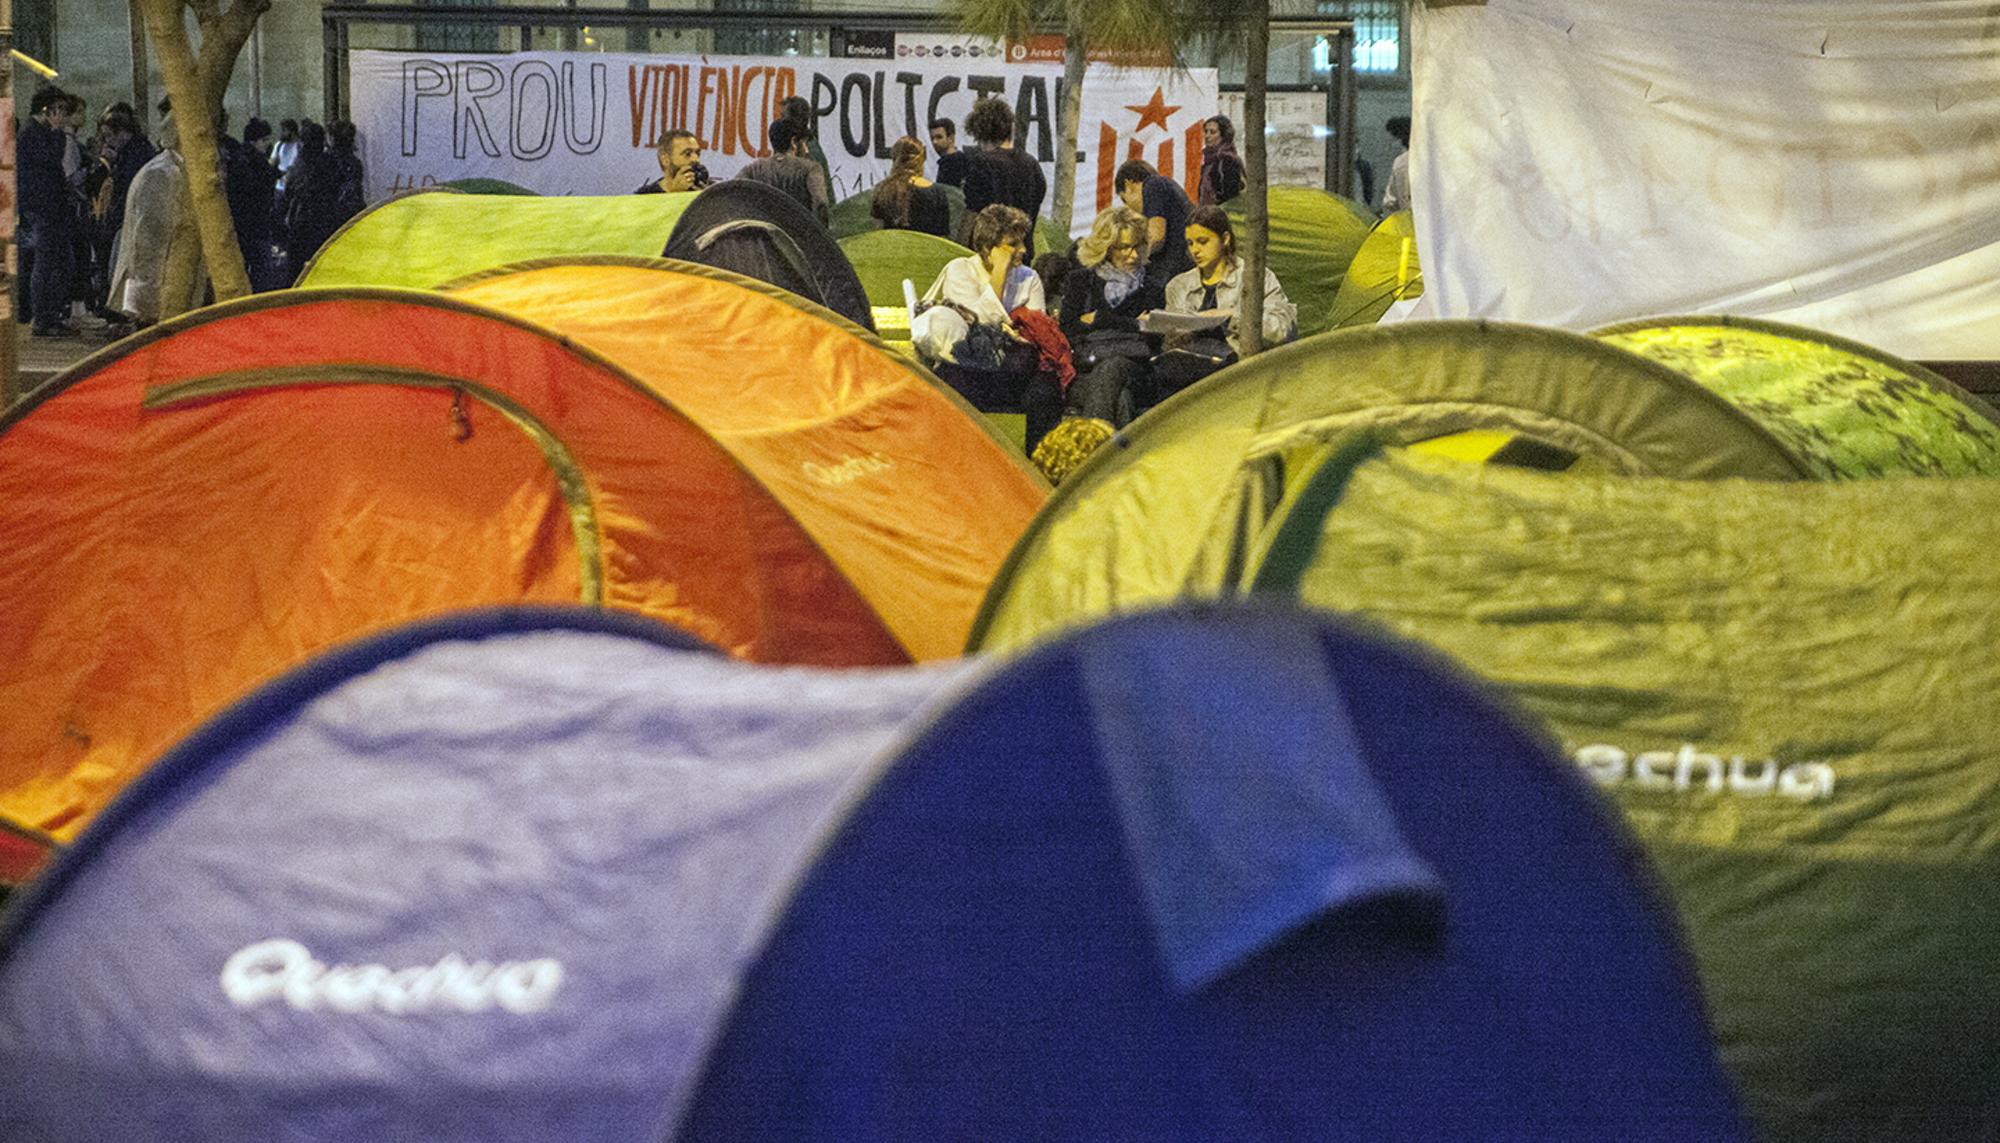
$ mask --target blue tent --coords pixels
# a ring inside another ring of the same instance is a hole
[[[1742,1138],[1690,972],[1652,878],[1600,798],[1543,741],[1436,659],[1300,612],[1213,609],[1126,617],[1006,663],[845,672],[750,666],[703,653],[665,630],[606,613],[500,611],[418,626],[334,653],[249,698],[183,743],[102,815],[0,923],[0,1137],[45,1140],[1205,1139]]]

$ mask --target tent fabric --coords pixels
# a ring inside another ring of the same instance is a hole
[[[879,231],[882,225],[872,215],[873,190],[869,189],[843,199],[830,208],[828,229],[836,239],[843,240],[864,234]],[[965,202],[962,190],[954,186],[940,184],[947,200],[949,214],[948,233],[954,238],[961,235],[965,210]]]
[[[597,197],[464,194],[434,188],[381,201],[345,223],[299,274],[298,286],[393,286],[429,288],[488,267],[542,257],[591,254],[661,255],[679,217],[696,197],[694,193]]]
[[[503,179],[475,177],[450,180],[440,185],[449,189],[468,194],[527,196],[539,195],[538,192]]]
[[[1320,335],[1223,370],[1151,411],[1065,481],[1013,550],[989,591],[968,644],[974,648],[1016,646],[1048,628],[1051,618],[1102,613],[1184,595],[1211,596],[1234,582],[1256,538],[1320,454],[1322,443],[1370,427],[1411,442],[1482,429],[1500,429],[1620,471],[1702,479],[1730,476],[1796,480],[1806,471],[1769,433],[1719,398],[1661,365],[1573,334],[1490,323],[1428,323],[1373,327]]]
[[[11,617],[0,629],[0,816],[67,838],[170,741],[246,688],[343,639],[442,610],[503,602],[582,602],[658,616],[740,656],[834,664],[907,662],[907,652],[783,505],[696,423],[628,374],[544,329],[457,301],[409,291],[287,291],[211,308],[119,343],[53,380],[0,422],[0,579]]]
[[[1743,1133],[1658,888],[1599,799],[1535,734],[1436,661],[1293,611],[1161,614],[1120,622],[1011,663],[884,672],[771,669],[730,662],[611,617],[508,612],[455,618],[340,651],[248,698],[181,745],[7,914],[0,935],[0,1062],[17,1094],[0,1108],[0,1131],[42,1139],[421,1138],[438,1140],[866,1138],[1367,1138],[1569,1133],[1613,1138],[1731,1140]],[[1478,758],[1483,787],[1433,762],[1456,751]]]
[[[1368,618],[1450,653],[1550,723],[1569,754],[1623,810],[1673,890],[1701,967],[1724,1050],[1764,1139],[1973,1139],[2000,1117],[2000,996],[1989,985],[2000,965],[2000,715],[1991,699],[2000,678],[2000,573],[1990,555],[2000,541],[2000,482],[1984,479],[1789,484],[1550,476],[1361,451],[1321,471],[1328,503],[1298,508],[1310,555],[1287,574],[1252,573],[1260,587]]]
[[[1267,192],[1268,225],[1267,264],[1298,309],[1299,334],[1302,338],[1332,328],[1334,303],[1351,262],[1362,247],[1373,224],[1373,214],[1355,202],[1319,189],[1295,186],[1273,186]],[[1247,206],[1241,198],[1224,205],[1240,242],[1246,234]]]
[[[662,261],[594,259],[556,261],[497,269],[448,287],[454,296],[546,326],[624,368],[704,428],[739,460],[812,536],[911,655],[922,660],[956,656],[985,590],[1010,548],[1046,499],[1047,485],[986,421],[928,372],[838,316],[765,285],[705,267]]]
[[[1410,169],[1418,237],[1430,273],[1414,317],[1523,320],[1580,330],[1661,313],[1725,313],[1830,329],[1915,360],[2000,359],[2000,177],[1992,125],[2000,120],[1990,8],[1931,0],[1748,2],[1744,0],[1489,0],[1475,5],[1417,5],[1412,22],[1414,130]]]
[[[0,905],[5,903],[11,886],[24,882],[53,859],[60,849],[59,843],[41,831],[0,820]]]
[[[841,239],[840,245],[860,280],[871,307],[900,307],[906,304],[902,282],[911,281],[921,295],[937,277],[946,264],[957,258],[969,256],[972,252],[954,242],[921,232],[902,230],[878,230]]]
[[[1343,277],[1334,300],[1326,328],[1373,324],[1381,319],[1395,303],[1422,297],[1422,272],[1415,245],[1415,231],[1411,212],[1406,210],[1390,214],[1375,225],[1354,256]]]
[[[1728,399],[1776,435],[1822,479],[1865,478],[1892,475],[2000,475],[2000,417],[1989,404],[1929,370],[1853,342],[1793,326],[1729,317],[1650,318],[1595,331],[1593,336],[1666,365]]]
[[[775,285],[831,310],[872,333],[874,327],[868,297],[840,246],[804,206],[783,191],[755,180],[733,179],[703,190],[679,218],[664,251],[664,257],[719,268]]]

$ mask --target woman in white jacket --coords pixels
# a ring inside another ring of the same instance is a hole
[[[1237,319],[1244,269],[1236,254],[1236,242],[1229,217],[1220,207],[1204,206],[1190,213],[1184,233],[1194,268],[1171,278],[1165,286],[1165,310],[1169,313],[1217,318],[1220,337],[1203,333],[1186,338],[1170,336],[1167,349],[1155,362],[1155,384],[1160,397],[1168,396],[1233,361],[1241,351]],[[1266,267],[1264,279],[1263,343],[1268,349],[1296,337],[1296,306],[1290,302],[1275,274]]]

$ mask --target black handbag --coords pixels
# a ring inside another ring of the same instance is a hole
[[[1142,361],[1150,360],[1155,352],[1154,342],[1148,335],[1134,330],[1106,330],[1087,333],[1082,340],[1079,365],[1085,368],[1094,367],[1104,361],[1119,358]]]

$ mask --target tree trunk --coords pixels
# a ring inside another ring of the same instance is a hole
[[[1244,140],[1246,223],[1241,252],[1242,286],[1238,303],[1238,336],[1244,358],[1263,350],[1264,286],[1267,262],[1268,218],[1266,123],[1269,50],[1269,0],[1255,0],[1247,5],[1244,122],[1242,130]]]
[[[1087,38],[1080,26],[1080,18],[1073,12],[1066,33],[1064,79],[1058,119],[1058,144],[1054,175],[1054,193],[1050,217],[1068,234],[1073,230],[1077,164],[1084,79],[1088,60]]]
[[[0,411],[5,411],[20,395],[20,381],[17,350],[18,327],[15,321],[15,292],[22,288],[15,275],[16,261],[14,246],[16,239],[12,210],[8,210],[8,236],[0,246],[0,304],[5,307],[4,328],[0,328]],[[12,61],[8,53],[12,45],[12,0],[0,0],[0,99],[12,100]],[[8,168],[15,167],[15,155],[10,142],[6,154],[0,157]]]
[[[173,108],[180,149],[187,173],[190,207],[217,302],[245,296],[251,292],[246,266],[230,217],[220,169],[216,125],[221,103],[219,94],[235,61],[233,49],[221,69],[213,68],[211,44],[220,52],[222,31],[214,21],[202,20],[204,57],[211,57],[210,75],[198,64],[183,22],[184,0],[142,0],[147,23]],[[162,309],[178,304],[178,299],[166,299]],[[222,72],[220,83],[215,82],[213,71]]]
[[[132,102],[138,122],[149,134],[153,129],[151,99],[149,89],[149,66],[146,48],[146,35],[141,0],[128,0],[128,8],[132,85]]]

